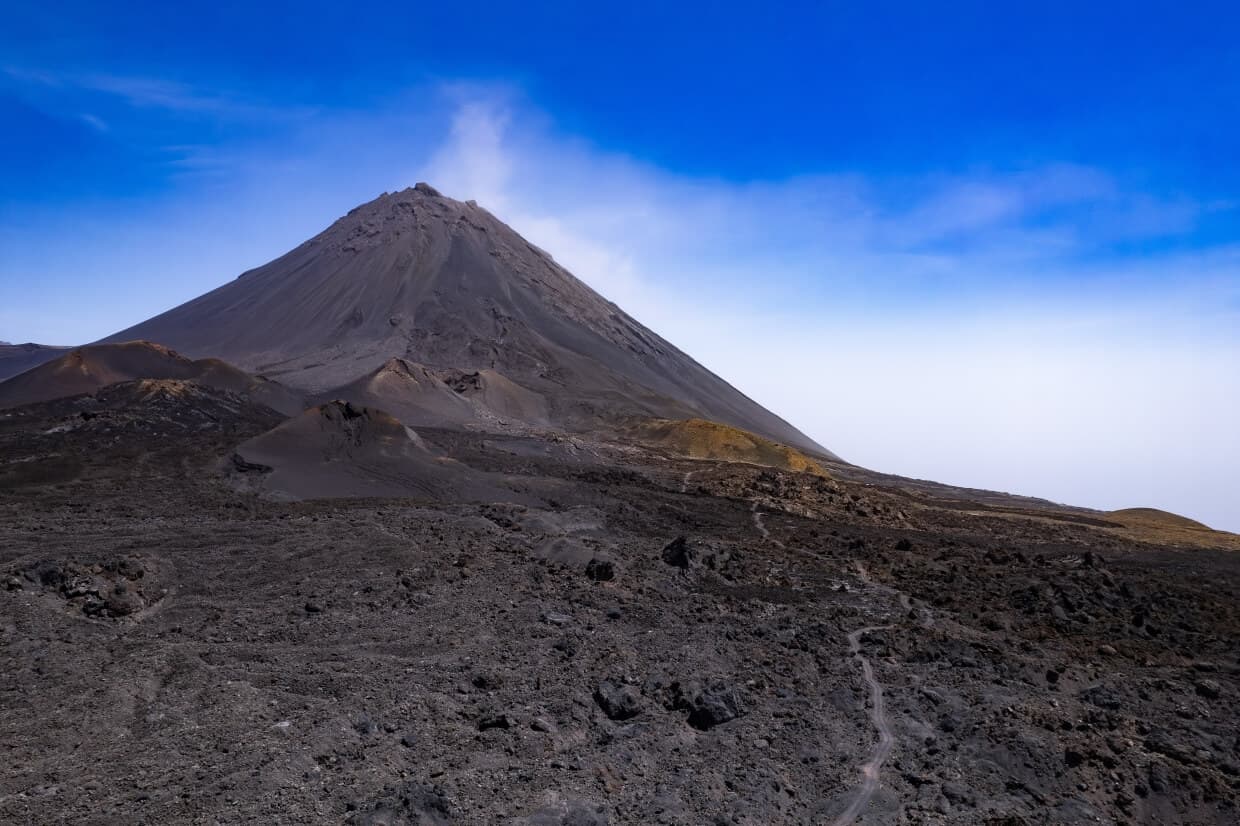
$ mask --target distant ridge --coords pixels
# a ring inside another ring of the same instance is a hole
[[[58,358],[43,363],[0,384],[0,408],[14,407],[97,391],[113,384],[144,379],[193,381],[207,386],[244,395],[255,401],[288,416],[299,412],[303,407],[300,395],[274,382],[250,375],[218,359],[191,360],[164,346],[147,341],[130,341],[125,343],[93,345],[73,349]]]
[[[34,343],[14,344],[6,342],[0,342],[0,381],[6,380],[57,357],[72,348],[68,347],[44,345]]]

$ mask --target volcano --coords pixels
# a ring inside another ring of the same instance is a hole
[[[817,455],[834,458],[826,449],[734,388],[612,304],[474,201],[459,202],[422,183],[412,188],[382,196],[355,209],[294,250],[194,300],[112,336],[104,341],[152,340],[191,356],[220,358],[313,396],[350,398],[338,389],[366,384],[365,404],[382,404],[383,384],[401,386],[406,398],[411,392],[410,375],[426,369],[421,396],[440,389],[431,376],[469,397],[459,406],[434,392],[434,415],[474,419],[498,397],[509,410],[530,411],[539,425],[568,430],[588,430],[629,417],[701,418],[734,426]],[[393,372],[404,374],[375,382],[376,373]],[[393,366],[393,358],[415,367]]]

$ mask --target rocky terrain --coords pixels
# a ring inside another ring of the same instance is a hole
[[[743,464],[672,459],[636,448],[556,451],[539,439],[423,429],[424,449],[526,490],[526,503],[458,503],[422,497],[279,502],[237,488],[226,465],[236,445],[266,432],[281,417],[228,392],[179,382],[129,382],[100,393],[0,413],[0,751],[0,820],[7,822],[474,824],[1235,823],[1240,790],[1237,556],[1221,549],[1169,550],[1076,518],[977,512],[929,504],[902,490]]]

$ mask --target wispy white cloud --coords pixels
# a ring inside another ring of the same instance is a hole
[[[93,72],[64,72],[38,68],[7,66],[0,72],[12,86],[52,106],[66,105],[83,96],[112,100],[137,110],[157,110],[176,115],[231,120],[283,120],[308,116],[316,110],[312,107],[270,104],[233,90],[202,87],[165,78]]]
[[[430,162],[432,169],[452,170],[454,191],[474,193],[469,196],[500,211],[508,207],[507,191],[513,174],[511,154],[504,141],[509,122],[509,111],[498,104],[480,101],[463,101],[453,115],[449,138],[435,154]]]
[[[1076,295],[1078,301],[1153,301],[1152,288],[1168,289],[1177,297],[1209,284],[1205,272],[1217,270],[1216,250],[1148,256],[1119,266],[1108,245],[1132,239],[1153,241],[1191,231],[1202,208],[1189,201],[1129,190],[1104,171],[1059,163],[1026,170],[890,180],[841,175],[741,184],[681,177],[522,122],[507,99],[495,105],[484,98],[461,104],[449,139],[423,172],[446,191],[474,198],[532,231],[535,223],[563,242],[568,235],[619,251],[627,273],[638,267],[655,282],[744,285],[756,272],[773,271],[753,297],[780,305],[810,292],[852,312],[873,303],[887,313],[929,303],[1007,300],[1021,305]],[[583,275],[606,293],[609,273],[584,270]],[[1126,281],[1134,287],[1126,296],[1112,293]]]
[[[98,132],[103,133],[108,132],[110,128],[104,120],[90,113],[79,113],[79,119]]]
[[[183,84],[163,79],[95,74],[63,75],[57,79],[57,85],[115,96],[134,106],[159,108],[177,111],[204,111],[213,112],[226,111],[234,105],[225,96],[195,89]]]

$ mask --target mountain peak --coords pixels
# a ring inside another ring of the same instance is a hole
[[[536,418],[560,429],[591,429],[629,415],[681,420],[699,417],[738,427],[775,441],[824,455],[825,450],[609,302],[485,209],[446,197],[424,182],[415,187],[383,195],[354,209],[313,238],[283,256],[210,293],[112,337],[114,341],[141,337],[163,342],[195,358],[216,356],[320,397],[384,367],[396,373],[416,364],[437,372],[494,370],[504,380],[494,388],[499,410],[513,408],[513,399],[538,400]],[[390,363],[394,357],[407,360],[406,367]]]
[[[304,244],[353,254],[368,249],[402,244],[415,249],[423,249],[436,243],[433,236],[455,236],[465,232],[499,235],[509,229],[474,202],[462,202],[446,196],[423,181],[414,186],[393,192],[385,192],[373,199],[357,206]]]

